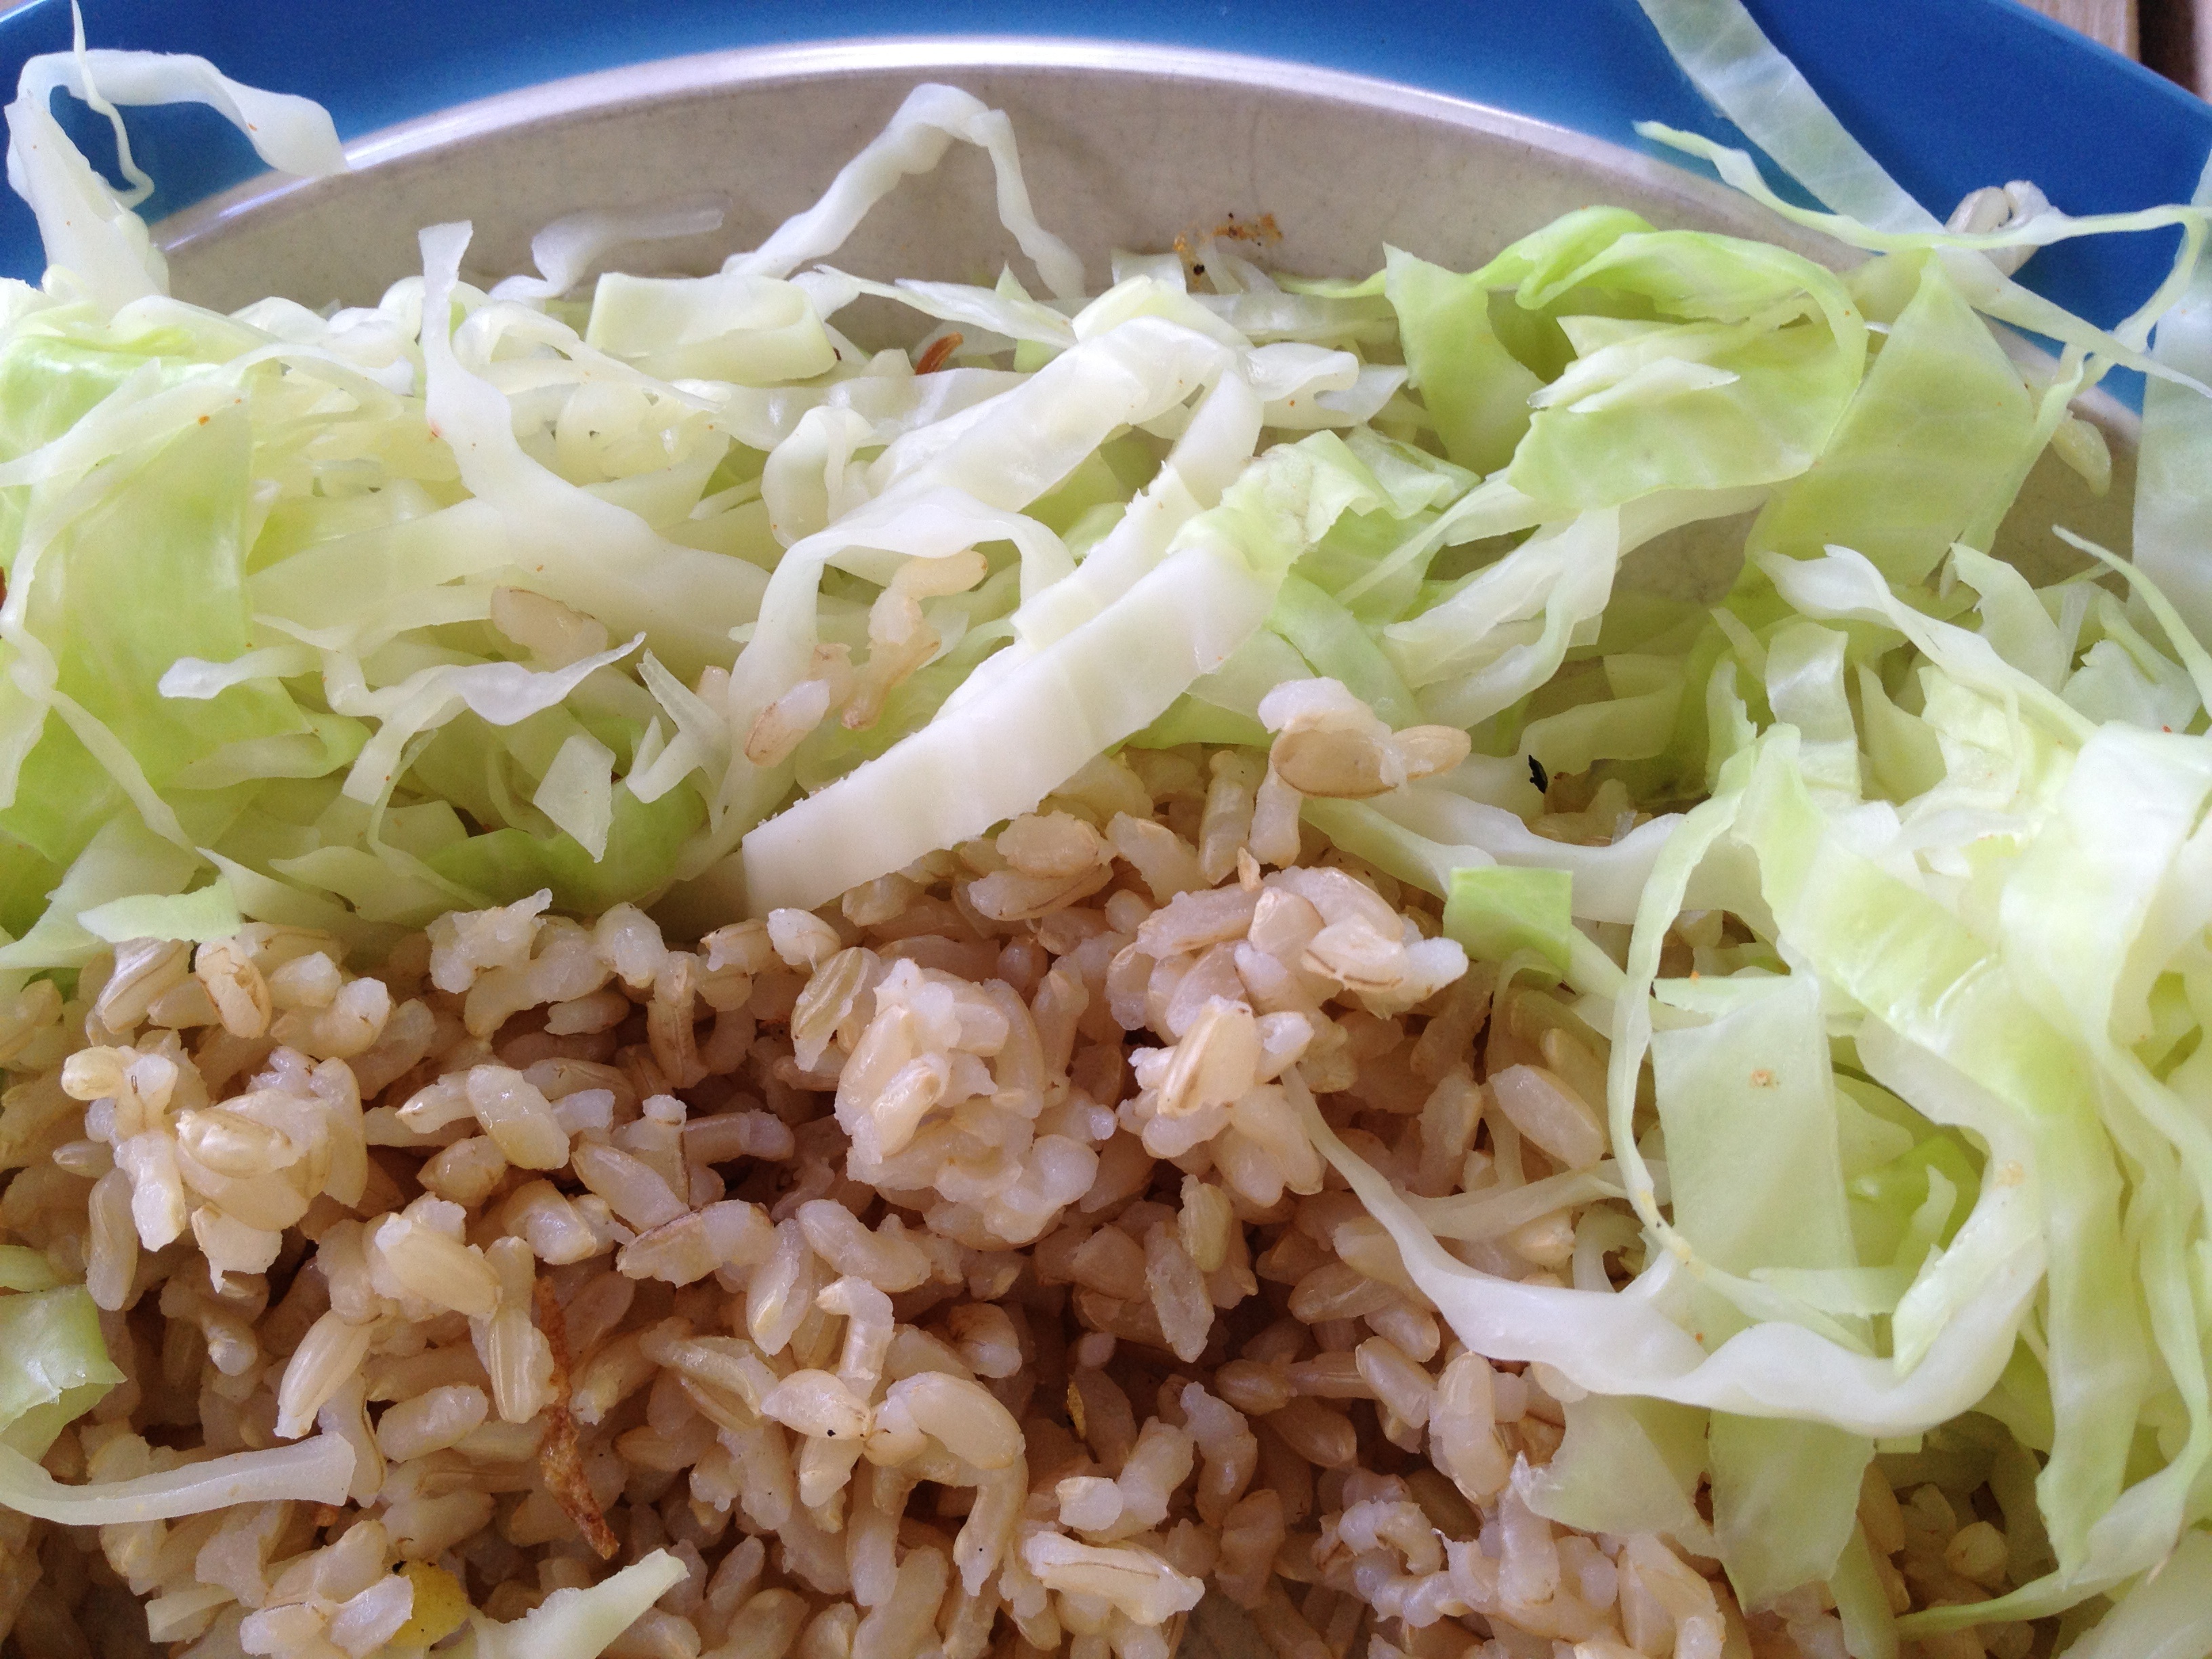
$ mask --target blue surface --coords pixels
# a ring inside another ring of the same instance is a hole
[[[1334,0],[1123,0],[1111,8],[1033,0],[940,0],[926,9],[884,0],[848,0],[836,8],[749,0],[84,0],[88,40],[100,46],[200,52],[240,81],[317,98],[349,137],[495,91],[625,63],[725,47],[898,33],[1019,33],[1146,40],[1292,59],[1380,76],[1482,101],[1632,144],[1632,122],[1645,117],[1733,139],[1675,68],[1632,0],[1401,0],[1389,6]],[[2005,0],[1749,0],[1754,15],[1847,124],[1915,194],[1941,216],[1972,187],[2032,178],[2062,207],[2081,214],[2188,199],[2212,144],[2212,109],[2159,77]],[[130,114],[134,148],[158,185],[149,218],[192,202],[258,169],[245,142],[208,111],[167,108]],[[2072,243],[2039,253],[2021,278],[2074,310],[2108,325],[2147,296],[2166,265],[2172,234]],[[26,57],[69,46],[68,0],[35,0],[0,19],[0,84],[11,88]],[[29,212],[9,193],[0,202],[0,271],[32,276],[41,264]],[[92,155],[112,155],[103,123],[73,120]]]

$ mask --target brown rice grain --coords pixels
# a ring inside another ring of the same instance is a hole
[[[1314,1465],[1326,1469],[1350,1467],[1357,1457],[1357,1431],[1351,1419],[1343,1413],[1309,1396],[1295,1398],[1267,1418],[1267,1425],[1293,1450]]]

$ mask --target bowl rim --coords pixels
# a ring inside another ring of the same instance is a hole
[[[1140,42],[1006,33],[873,36],[730,48],[666,57],[548,80],[475,99],[362,135],[343,144],[350,174],[402,165],[489,135],[701,93],[897,71],[915,74],[1003,70],[1134,76],[1297,93],[1452,127],[1546,153],[1717,211],[1765,213],[1716,177],[1660,155],[1498,106],[1370,75],[1255,54]],[[220,235],[234,221],[331,185],[331,180],[264,173],[186,206],[149,227],[156,247],[173,255]],[[2139,441],[2142,416],[2124,400],[2100,386],[2074,398],[2074,410],[2130,449]],[[1768,240],[1840,269],[1865,256],[1827,237],[1766,213]],[[2056,360],[2042,343],[1996,325],[2011,353],[2034,373],[2052,374]]]
[[[549,80],[471,100],[359,136],[343,146],[353,173],[401,164],[490,134],[680,95],[893,70],[930,73],[1010,69],[1139,76],[1297,93],[1437,123],[1541,150],[1710,205],[1742,212],[1747,199],[1712,177],[1642,150],[1502,107],[1376,76],[1258,55],[1143,43],[1010,34],[949,34],[878,37],[724,49],[665,58]],[[151,228],[157,246],[173,253],[218,234],[235,218],[329,185],[327,180],[264,173],[165,216]],[[1776,218],[1774,239],[1835,264],[1842,246]]]

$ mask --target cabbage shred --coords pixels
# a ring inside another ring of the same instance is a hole
[[[1685,70],[1823,210],[1776,198],[1747,153],[1649,128],[1838,246],[1840,270],[1779,247],[1585,209],[1458,274],[1395,249],[1366,282],[1293,282],[1209,245],[1202,287],[1178,258],[1121,255],[1103,294],[1031,206],[1006,118],[952,88],[922,86],[810,210],[704,278],[578,277],[623,238],[692,233],[711,214],[582,215],[539,238],[539,276],[471,283],[465,224],[424,230],[422,276],[328,317],[274,298],[225,318],[172,299],[143,226],[52,122],[49,96],[211,102],[294,172],[343,167],[327,116],[179,58],[86,51],[34,62],[10,111],[10,177],[37,209],[53,265],[42,286],[0,286],[0,989],[75,969],[122,939],[222,938],[247,918],[330,928],[365,954],[441,914],[547,890],[574,912],[640,901],[680,931],[779,906],[813,907],[1025,811],[1118,744],[1264,744],[1259,702],[1284,680],[1334,678],[1391,724],[1468,729],[1466,765],[1365,800],[1309,801],[1308,820],[1346,852],[1447,899],[1446,927],[1476,955],[1567,986],[1610,1036],[1612,1154],[1638,1221],[1625,1288],[1543,1289],[1488,1277],[1454,1254],[1452,1202],[1406,1196],[1306,1112],[1310,1134],[1396,1242],[1408,1273],[1470,1347],[1550,1366],[1577,1392],[1559,1457],[1516,1480],[1534,1510],[1590,1531],[1666,1531],[1723,1561],[1746,1606],[1825,1581],[1856,1659],[1889,1659],[1900,1639],[2114,1600],[2077,1649],[2089,1659],[2205,1650],[2212,1595],[2212,608],[2206,203],[2091,220],[2043,205],[1993,233],[1948,232],[1858,147],[1734,0],[1643,0]],[[344,1489],[350,1453],[319,1439],[110,1489],[58,1487],[31,1460],[116,1378],[82,1290],[9,1263],[0,1348],[0,1503],[88,1522]],[[1998,1444],[2033,1462],[2045,1571],[1998,1601],[1891,1617],[1856,1516],[1869,1460],[1989,1456]],[[2080,570],[2039,587],[1996,554],[1996,530],[2046,450],[2104,488],[2110,459],[2070,404],[2115,365],[2149,374],[2132,564],[2085,543]],[[989,154],[1001,216],[1036,283],[880,283],[826,264],[875,201],[962,142]],[[2178,224],[2183,250],[2156,296],[2106,330],[2017,285],[1991,253]],[[657,1557],[511,1630],[480,1629],[480,1651],[597,1652],[677,1571]],[[896,298],[933,323],[943,368],[854,344],[835,319],[863,294]],[[1741,568],[1696,597],[1625,582],[1624,560],[1662,538],[1725,551]],[[1566,846],[1528,827],[1559,781],[1629,803],[1608,845]],[[2027,371],[1992,322],[2053,338],[2061,355]],[[1667,1472],[1686,1461],[1711,1480],[1709,1521]]]

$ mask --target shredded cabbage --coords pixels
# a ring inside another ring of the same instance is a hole
[[[1532,951],[1565,975],[1572,961],[1572,873],[1565,869],[1486,864],[1461,864],[1453,868],[1443,920],[1444,931],[1478,959],[1506,962],[1518,951]]]
[[[635,901],[678,931],[838,896],[1030,810],[1119,744],[1267,744],[1259,704],[1285,680],[1334,678],[1395,729],[1441,721],[1470,733],[1466,763],[1370,798],[1304,804],[1338,852],[1442,899],[1443,931],[1503,977],[1558,982],[1608,1043],[1607,1158],[1517,1188],[1414,1199],[1358,1156],[1291,1068],[1282,1081],[1314,1141],[1395,1242],[1409,1279],[1475,1351],[1550,1367],[1571,1398],[1558,1456],[1513,1478],[1530,1510],[1593,1532],[1659,1532],[1722,1562],[1747,1607],[1825,1583],[1853,1659],[1893,1659],[1900,1639],[2113,1601],[2074,1650],[2092,1659],[2203,1653],[2212,1582],[2212,827],[2210,287],[2198,260],[2212,200],[2093,218],[2032,203],[1996,231],[1949,230],[1863,151],[1735,0],[1642,0],[1692,80],[1822,207],[1778,196],[1747,151],[1649,128],[1838,249],[1838,269],[1771,246],[1584,209],[1456,273],[1397,249],[1364,282],[1292,281],[1215,247],[1201,288],[1175,256],[1120,256],[1102,294],[1034,210],[1006,118],[951,88],[921,86],[812,206],[708,276],[582,278],[617,245],[709,228],[697,208],[576,216],[533,244],[538,271],[481,290],[461,279],[467,225],[425,229],[422,276],[328,318],[276,299],[224,318],[171,299],[143,224],[65,142],[47,100],[210,101],[294,171],[342,166],[327,117],[182,58],[86,51],[33,61],[10,112],[10,178],[37,210],[54,269],[0,298],[0,973],[67,970],[131,938],[216,939],[249,918],[329,928],[366,955],[441,913],[545,890],[578,913]],[[115,1377],[82,1291],[10,1255],[0,1272],[0,1503],[66,1521],[143,1520],[260,1497],[339,1497],[352,1454],[330,1437],[101,1487],[64,1487],[30,1461]],[[1893,1615],[1856,1508],[1869,1461],[1961,1455],[1996,1437],[2051,1551],[2046,1571],[1997,1600]],[[960,141],[988,152],[1000,220],[1041,287],[875,280],[826,264],[874,204]],[[2057,528],[2088,562],[2041,586],[2007,561],[2006,518],[2046,450],[2104,489],[2111,458],[2069,404],[2114,364],[2148,372],[2132,565]],[[2041,301],[1997,259],[2074,237],[2179,226],[2181,251],[2157,295],[2110,329]],[[589,1659],[682,1574],[660,1553],[506,1627],[476,1620],[473,1650]],[[1540,1215],[1606,1197],[1627,1202],[1578,1245],[1571,1286],[1499,1279],[1463,1258]],[[837,321],[863,295],[905,306],[931,331],[927,359],[860,348]],[[2059,342],[2039,365],[1993,323]]]
[[[101,1337],[98,1310],[80,1285],[32,1289],[20,1268],[9,1275],[27,1287],[0,1293],[0,1504],[40,1518],[75,1525],[109,1525],[175,1517],[237,1504],[285,1499],[337,1504],[345,1500],[356,1454],[343,1437],[325,1434],[270,1449],[228,1454],[130,1480],[69,1486],[57,1480],[37,1462],[66,1425],[94,1406],[125,1376],[110,1362]]]
[[[501,1624],[472,1613],[469,1634],[458,1651],[475,1659],[594,1659],[687,1572],[684,1562],[666,1549],[658,1549],[590,1587],[559,1589],[516,1621]]]

